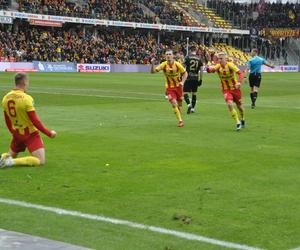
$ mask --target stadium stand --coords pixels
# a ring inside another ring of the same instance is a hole
[[[232,28],[232,27],[228,21],[226,21],[215,13],[214,11],[210,9],[205,7],[204,5],[200,4],[193,0],[179,0],[177,1],[176,1],[178,5],[188,12],[192,11],[191,10],[201,16],[202,15],[208,19],[213,25],[214,27],[223,28]]]
[[[212,38],[211,34],[204,34],[200,36],[190,33],[182,33],[161,35],[161,40],[158,39],[158,32],[126,29],[93,28],[84,33],[83,26],[65,25],[61,28],[48,28],[36,26],[27,26],[28,22],[18,21],[20,27],[14,29],[14,25],[0,25],[0,61],[30,61],[34,60],[55,61],[68,61],[94,63],[148,64],[151,57],[155,53],[160,55],[158,59],[163,60],[163,53],[166,48],[172,48],[185,55],[186,37],[190,37],[190,43],[195,43],[199,48],[198,52],[203,55],[208,63],[213,63],[215,54],[219,52],[225,52],[239,65],[244,65],[249,58],[250,47],[258,47],[261,53],[266,59],[283,63],[288,61],[285,40],[271,40],[259,37],[253,38],[244,38],[239,36],[223,39],[222,36]],[[233,10],[236,15],[243,16],[243,12],[258,9],[258,4],[240,4],[232,2],[208,0],[208,8],[192,0],[141,0],[137,1],[125,0],[114,0],[109,2],[102,0],[76,1],[56,0],[19,0],[18,10],[33,13],[39,13],[57,15],[72,16],[140,22],[205,27],[210,26],[231,29],[233,25],[218,16],[216,12],[221,13],[220,9],[230,14]],[[300,5],[286,4],[285,11],[292,7],[297,14]],[[0,0],[0,4],[8,8],[10,4],[9,0]],[[271,7],[277,12],[280,5],[274,4]],[[203,18],[210,21],[207,23],[202,22]]]
[[[238,65],[246,65],[247,61],[252,57],[249,54],[242,51],[226,44],[218,43],[220,44],[214,44],[213,47],[216,51],[225,53]]]
[[[131,30],[126,30],[126,37],[124,29],[117,28],[113,29],[102,28],[97,30],[91,30],[87,31],[83,35],[82,28],[58,29],[44,28],[38,27],[34,28],[27,26],[30,24],[22,24],[24,25],[14,32],[5,26],[0,29],[0,61],[31,61],[35,60],[50,61],[68,61],[86,63],[105,63],[128,64],[149,64],[150,60],[155,54],[158,55],[160,61],[164,60],[164,52],[170,48],[181,54],[186,54],[186,39],[180,39],[175,33],[173,37],[167,34],[161,37],[162,41],[159,44],[156,38],[157,33],[149,33],[145,31]],[[216,53],[201,43],[196,39],[191,39],[190,44],[198,47],[198,53],[203,56],[207,62],[212,60],[210,55]]]
[[[208,0],[207,5],[214,10],[225,19],[230,21],[238,27],[243,28],[254,28],[258,29],[266,27],[270,28],[289,27],[300,27],[300,3],[288,3],[284,4],[280,3],[268,3],[263,1],[260,3],[241,3],[228,1],[216,0]]]

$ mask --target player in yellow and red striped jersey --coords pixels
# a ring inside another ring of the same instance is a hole
[[[242,94],[240,88],[241,84],[243,80],[243,75],[241,70],[233,63],[228,61],[226,55],[223,53],[219,53],[218,56],[219,63],[213,67],[208,67],[207,70],[208,73],[212,73],[217,72],[221,81],[223,95],[232,116],[236,122],[236,129],[239,130],[245,127],[245,114],[244,109],[242,103]],[[238,114],[234,108],[233,103],[235,102],[240,114],[240,119]],[[236,79],[236,75],[240,76]]]
[[[57,133],[53,130],[48,130],[40,120],[36,113],[33,98],[29,95],[26,92],[29,86],[28,76],[24,73],[17,73],[15,77],[15,88],[4,96],[2,103],[5,121],[8,129],[12,136],[12,140],[10,146],[9,153],[2,153],[0,160],[0,168],[9,167],[16,165],[27,166],[39,166],[45,164],[45,151],[43,142],[39,134],[40,131],[49,137],[54,138]],[[23,157],[17,158],[19,153],[25,151],[26,147],[28,149],[32,156]]]
[[[156,73],[160,71],[164,72],[166,79],[165,88],[166,86],[166,93],[170,102],[172,106],[177,119],[178,119],[178,126],[183,128],[183,121],[181,116],[182,110],[183,89],[183,85],[186,80],[188,75],[183,65],[178,62],[174,60],[174,55],[172,50],[168,50],[170,51],[166,51],[166,61],[160,64],[159,66],[155,67],[155,59],[150,60],[152,64],[151,69],[151,73]]]

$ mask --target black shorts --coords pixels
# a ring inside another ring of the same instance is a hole
[[[261,74],[259,73],[250,73],[249,78],[249,84],[252,89],[254,86],[259,88],[261,83]]]
[[[199,86],[198,85],[198,81],[196,80],[186,80],[183,87],[183,92],[197,92]]]

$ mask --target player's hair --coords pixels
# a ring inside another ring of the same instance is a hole
[[[14,78],[15,82],[15,85],[17,85],[21,84],[23,80],[26,80],[28,76],[27,75],[26,73],[20,72],[21,73],[17,73]]]
[[[258,49],[257,48],[253,48],[252,51],[258,54]]]

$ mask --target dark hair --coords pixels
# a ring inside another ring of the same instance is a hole
[[[257,48],[253,48],[252,51],[258,54],[258,49]]]
[[[22,73],[17,73],[14,78],[15,82],[15,85],[18,85],[22,83],[22,81],[26,80],[27,78],[27,74],[25,73],[20,72]]]

